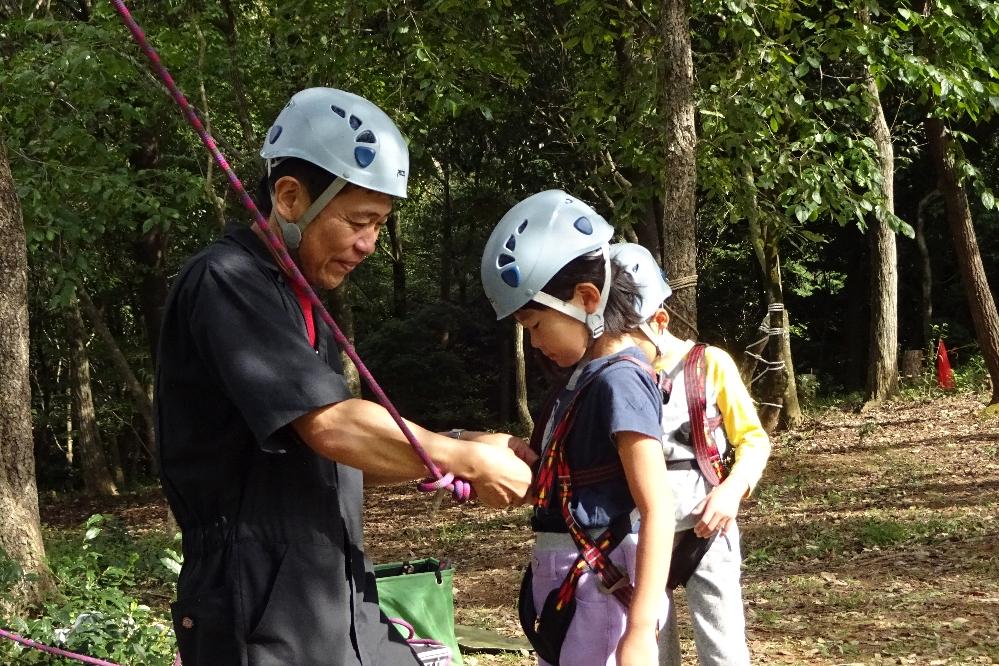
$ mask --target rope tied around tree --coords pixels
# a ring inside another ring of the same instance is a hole
[[[674,292],[683,289],[696,286],[698,279],[698,273],[693,273],[693,274],[668,281],[669,285]]]
[[[785,361],[777,356],[776,360],[769,360],[763,357],[760,353],[771,339],[785,334],[788,330],[783,326],[771,326],[774,316],[780,314],[783,321],[784,303],[770,303],[758,329],[764,335],[750,344],[744,349],[744,354],[755,360],[757,364],[762,364],[765,368],[750,379],[749,383],[750,387],[770,372],[778,372],[786,369]],[[765,402],[759,402],[760,405],[780,408],[784,405]]]

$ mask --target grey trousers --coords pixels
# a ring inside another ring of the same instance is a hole
[[[738,527],[734,524],[727,535],[719,535],[714,541],[685,587],[699,664],[703,666],[749,666],[750,658],[745,632],[745,620],[741,589],[741,553]],[[674,603],[669,603],[670,616],[660,636],[660,666],[680,666],[680,654]]]

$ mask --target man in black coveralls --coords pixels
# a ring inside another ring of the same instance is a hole
[[[419,664],[418,659],[378,610],[374,575],[364,555],[361,516],[363,482],[396,482],[423,477],[427,471],[382,406],[350,396],[331,332],[290,282],[256,224],[228,226],[223,236],[189,261],[180,273],[166,305],[156,380],[156,414],[163,488],[183,533],[184,562],[172,615],[184,666],[368,666]],[[361,97],[326,87],[297,92],[271,127],[261,152],[269,171],[261,185],[261,205],[308,281],[317,288],[332,289],[373,250],[394,198],[406,196],[409,151],[394,123],[377,107]],[[409,424],[439,468],[471,482],[480,500],[495,507],[520,502],[530,485],[531,471],[507,446],[450,439]]]

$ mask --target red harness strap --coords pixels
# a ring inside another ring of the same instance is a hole
[[[580,554],[558,590],[556,610],[561,610],[573,599],[579,579],[588,567],[596,574],[605,588],[610,592],[627,608],[630,604],[634,590],[627,577],[618,567],[611,562],[608,556],[630,530],[630,518],[626,515],[615,518],[611,526],[594,539],[579,526],[571,512],[570,501],[575,477],[568,464],[564,448],[565,442],[574,422],[578,401],[587,385],[609,366],[620,361],[629,361],[650,372],[650,368],[640,360],[629,356],[621,356],[608,361],[579,387],[564,415],[555,428],[539,469],[535,485],[536,491],[535,508],[547,507],[557,488],[559,494],[562,517]],[[613,468],[618,470],[618,465],[610,465],[582,472],[585,485],[610,478],[609,472]],[[627,529],[621,529],[625,522]]]
[[[698,466],[708,483],[714,486],[720,485],[725,476],[722,459],[714,439],[712,430],[717,427],[717,419],[706,419],[706,381],[705,352],[706,344],[695,344],[686,357],[684,368],[684,377],[691,437]]]
[[[316,333],[312,305],[304,289],[296,282],[290,282],[303,314],[305,320],[307,335],[310,345],[315,349],[316,341]]]

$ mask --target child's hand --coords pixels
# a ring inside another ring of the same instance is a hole
[[[714,488],[694,509],[693,513],[702,515],[700,519],[694,527],[695,534],[702,538],[708,538],[720,531],[726,535],[736,518],[742,499],[746,492],[746,484],[733,477],[729,477],[720,485]]]
[[[657,666],[659,662],[658,657],[658,647],[655,632],[650,629],[642,631],[626,630],[618,645],[616,657],[618,666]]]

